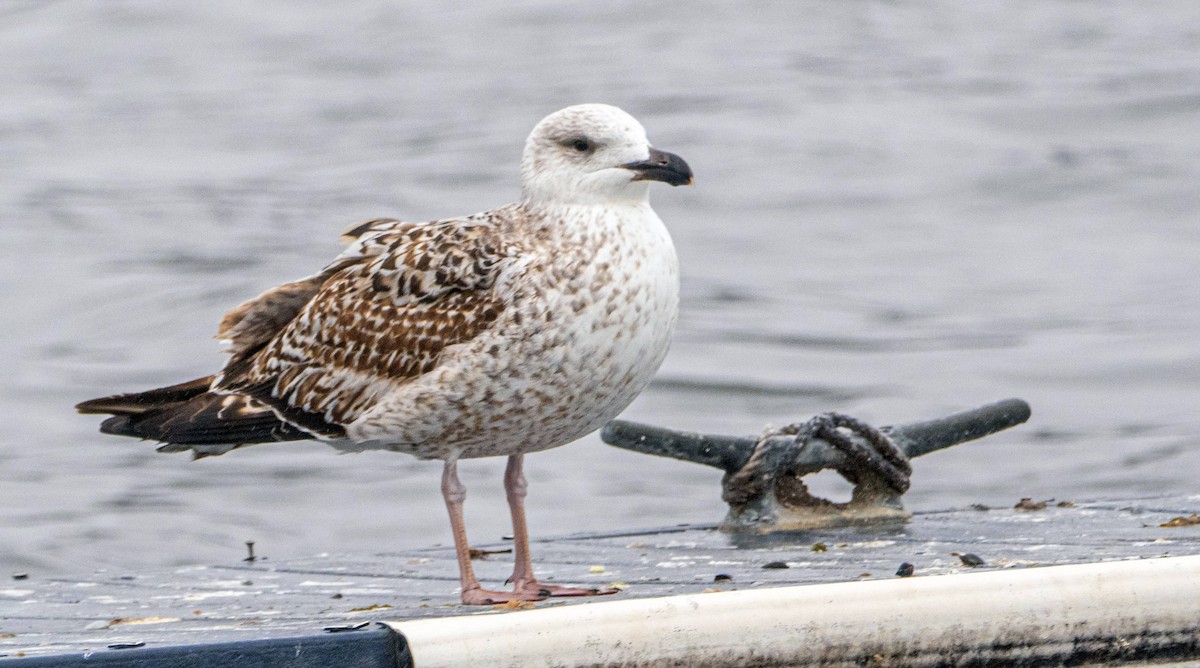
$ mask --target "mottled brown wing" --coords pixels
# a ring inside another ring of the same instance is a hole
[[[519,249],[505,243],[486,218],[476,217],[424,224],[404,224],[363,233],[333,266],[335,271],[292,319],[255,354],[233,359],[214,384],[215,390],[249,395],[271,406],[286,420],[306,430],[333,437],[344,436],[343,428],[371,407],[389,390],[436,367],[446,347],[468,341],[487,329],[498,317],[499,305],[492,290],[498,274]]]
[[[349,227],[340,236],[341,243],[349,245],[356,241],[375,234],[386,232],[401,232],[416,226],[416,224],[388,218],[381,218],[372,220]]]
[[[275,287],[242,304],[226,313],[215,337],[229,344],[228,352],[235,355],[241,355],[259,348],[277,334],[291,321],[316,294],[332,273],[322,273]]]
[[[318,292],[323,284],[343,267],[343,263],[357,261],[355,257],[341,258],[318,274],[272,288],[230,310],[223,318],[215,338],[228,342],[228,352],[236,356],[256,350],[280,332],[282,328],[290,322]],[[341,237],[342,241],[348,244],[371,234],[387,231],[398,231],[412,225],[394,219],[376,219],[353,226],[344,232]]]

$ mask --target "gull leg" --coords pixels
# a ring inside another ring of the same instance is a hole
[[[509,456],[504,479],[506,494],[512,516],[514,548],[514,571],[509,580],[513,585],[515,592],[541,597],[550,596],[587,596],[617,593],[617,589],[575,588],[543,584],[537,581],[533,573],[525,514],[524,501],[527,491],[527,485],[523,472],[523,454]]]
[[[469,605],[483,605],[503,603],[516,600],[520,601],[539,600],[544,599],[548,594],[539,595],[537,591],[496,592],[483,589],[473,571],[463,516],[463,504],[466,494],[465,486],[458,479],[456,461],[455,457],[446,460],[441,487],[450,518],[461,579],[462,603]]]

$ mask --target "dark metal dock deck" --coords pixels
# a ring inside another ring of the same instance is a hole
[[[285,652],[293,665],[396,665],[403,644],[374,622],[439,617],[514,614],[501,608],[474,608],[458,605],[457,574],[452,547],[442,547],[379,555],[325,555],[302,559],[256,561],[149,572],[101,572],[67,578],[12,574],[0,588],[0,658],[42,657],[13,665],[69,665],[110,661],[110,665],[270,665],[270,652]],[[537,541],[533,549],[540,576],[549,581],[625,588],[615,596],[587,599],[562,599],[532,604],[539,609],[610,601],[801,585],[895,579],[902,564],[911,564],[915,578],[1046,566],[1200,555],[1200,496],[1085,502],[1051,501],[1041,508],[973,508],[917,513],[909,523],[883,527],[833,529],[763,537],[732,536],[707,525],[562,537]],[[511,554],[492,554],[475,562],[483,583],[499,587],[511,570]],[[1176,642],[1173,657],[1191,651]],[[476,547],[487,550],[504,549],[501,544]]]

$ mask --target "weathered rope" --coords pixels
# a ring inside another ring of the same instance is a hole
[[[870,479],[878,480],[897,494],[903,494],[910,486],[911,466],[907,457],[884,432],[850,416],[832,412],[818,415],[803,423],[796,423],[764,433],[757,442],[750,458],[740,470],[727,476],[723,484],[723,499],[729,504],[743,504],[760,495],[780,476],[790,472],[798,455],[810,440],[819,438],[845,455],[845,463],[835,469],[851,483],[858,485]],[[858,435],[866,444],[855,441],[842,430]],[[791,440],[780,440],[778,436],[794,436]]]

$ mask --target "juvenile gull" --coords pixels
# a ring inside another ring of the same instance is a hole
[[[261,442],[319,439],[344,449],[385,449],[446,461],[441,485],[453,529],[464,604],[483,604],[613,592],[553,586],[537,581],[532,570],[524,511],[523,455],[566,444],[594,430],[618,414],[644,389],[666,354],[678,309],[677,259],[668,232],[648,203],[649,181],[690,185],[693,173],[680,157],[652,148],[640,123],[624,111],[608,105],[590,104],[565,108],[540,121],[526,140],[522,162],[522,196],[517,203],[465,217],[421,223],[379,219],[353,227],[342,237],[350,246],[320,273],[267,291],[226,313],[216,336],[229,342],[230,360],[219,373],[169,387],[87,401],[76,406],[81,413],[107,413],[101,432],[158,440],[164,452],[192,451],[198,458]],[[462,512],[465,490],[456,473],[459,458],[508,456],[504,483],[514,525],[513,592],[483,590],[472,570]]]

